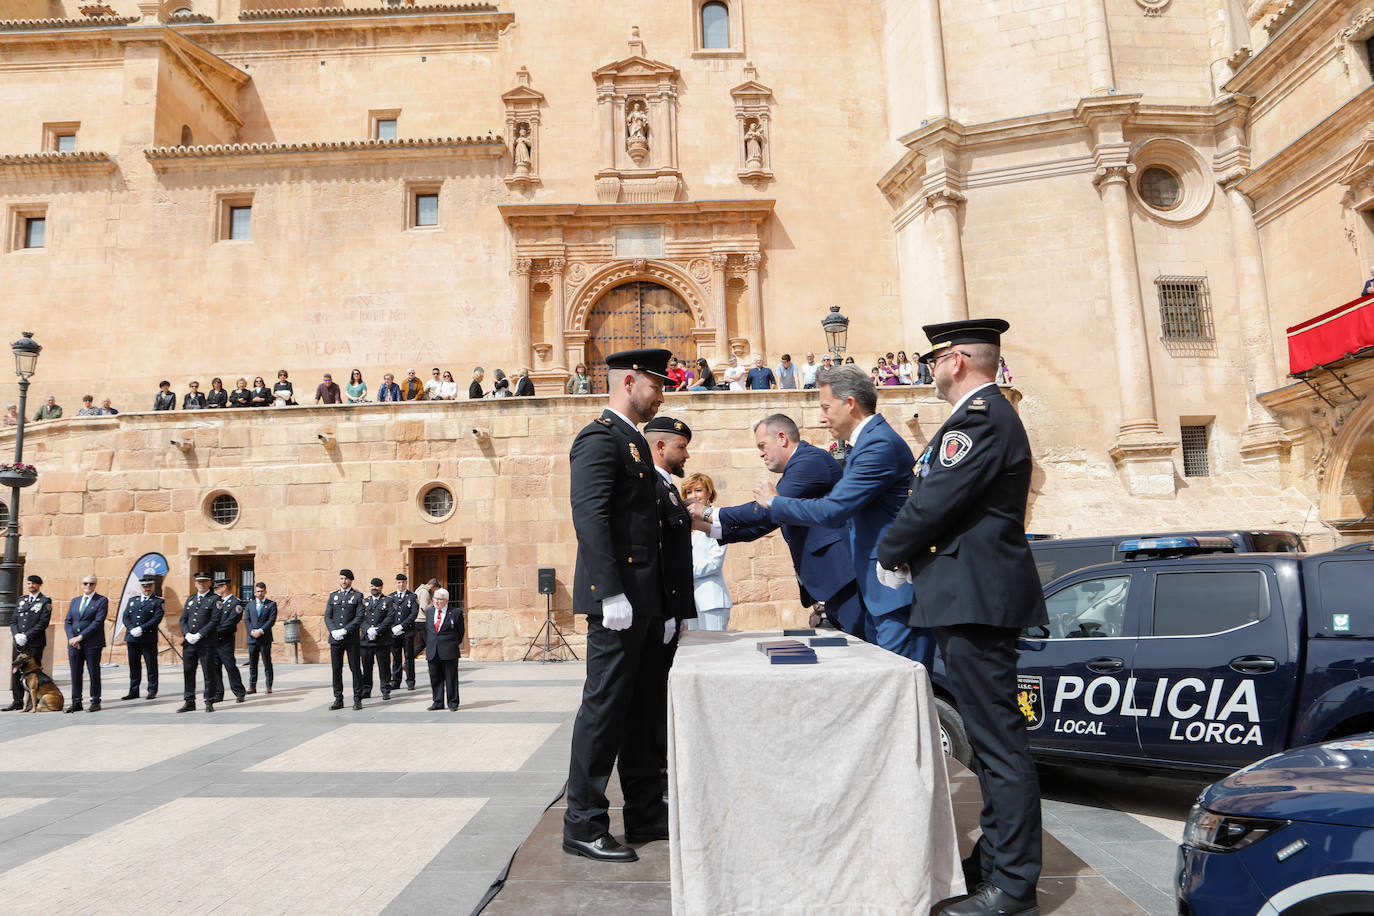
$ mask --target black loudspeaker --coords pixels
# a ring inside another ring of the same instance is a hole
[[[538,573],[538,590],[539,594],[548,595],[554,594],[556,588],[554,568],[539,568]]]

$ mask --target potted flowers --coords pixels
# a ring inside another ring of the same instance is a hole
[[[37,468],[32,465],[17,463],[0,464],[0,487],[28,487],[37,481]]]

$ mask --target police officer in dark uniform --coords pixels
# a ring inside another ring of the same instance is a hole
[[[390,665],[390,690],[399,690],[404,672],[407,690],[415,690],[415,668],[416,650],[415,625],[419,610],[418,598],[407,587],[408,579],[405,573],[398,573],[396,577],[397,589],[390,597],[394,608],[394,619],[392,625],[392,659]]]
[[[587,669],[581,706],[574,722],[563,843],[565,852],[602,861],[636,861],[637,853],[611,837],[606,787],[613,767],[618,768],[624,799],[624,818],[627,842],[656,838],[666,832],[667,809],[662,797],[660,762],[655,746],[659,720],[663,719],[661,653],[664,642],[664,584],[656,474],[649,445],[637,426],[653,418],[662,402],[670,351],[660,349],[619,352],[607,357],[609,408],[579,432],[570,450],[570,499],[577,546],[573,593],[573,612],[587,615]]]
[[[35,573],[26,577],[26,588],[29,593],[19,601],[11,625],[13,641],[12,660],[23,651],[41,662],[47,641],[46,631],[51,622],[52,606],[51,598],[41,593],[42,578]],[[22,710],[24,705],[24,687],[20,676],[16,671],[12,676],[12,703],[2,711],[13,711]]]
[[[656,471],[656,493],[659,503],[664,586],[665,632],[659,662],[662,671],[660,704],[666,709],[668,676],[681,634],[683,620],[696,618],[691,538],[692,524],[691,516],[672,477],[683,477],[692,433],[688,424],[670,417],[658,416],[644,425],[644,435],[650,444]],[[663,792],[667,790],[667,734],[666,713],[657,724],[656,749],[659,760]],[[661,835],[647,836],[641,831],[640,839],[669,839],[665,830]]]
[[[374,663],[383,700],[389,700],[390,694],[392,629],[395,618],[395,608],[391,596],[382,594],[383,580],[377,577],[370,579],[370,594],[364,600],[359,630],[360,634],[362,682],[362,698],[369,698],[372,692]]]
[[[931,367],[937,394],[954,408],[917,462],[911,493],[878,546],[879,575],[885,585],[911,580],[915,588],[910,625],[933,628],[973,751],[982,796],[981,835],[963,868],[972,894],[943,908],[943,916],[1039,916],[1036,887],[1041,868],[1041,815],[1038,782],[1023,718],[1016,704],[1017,637],[1022,628],[1048,624],[1040,583],[1023,530],[1033,459],[1021,419],[995,383],[1002,334],[1009,324],[997,318],[925,326],[934,349],[920,358]]]
[[[210,591],[211,575],[205,571],[195,575],[196,593],[187,598],[178,624],[183,635],[182,652],[184,684],[184,702],[177,713],[195,710],[196,667],[200,667],[204,681],[203,695],[207,712],[213,711],[214,698],[223,692],[219,682],[219,661],[216,643],[220,604],[220,598]]]
[[[120,699],[127,700],[139,698],[144,666],[147,670],[147,699],[153,699],[157,696],[159,681],[157,651],[158,629],[165,613],[164,599],[154,594],[157,579],[151,575],[146,575],[140,579],[141,594],[130,597],[125,603],[121,620],[124,629],[130,676],[129,692]]]
[[[236,661],[236,641],[237,629],[244,612],[244,602],[233,594],[229,578],[217,575],[214,583],[215,589],[221,600],[216,636],[218,690],[214,702],[220,702],[223,698],[226,678],[237,703],[245,702],[246,691]]]
[[[343,691],[342,664],[346,656],[352,680],[354,701],[353,708],[360,711],[362,685],[359,661],[359,626],[362,616],[363,594],[352,587],[354,576],[352,570],[346,568],[339,571],[339,589],[330,594],[324,616],[326,628],[329,633],[330,654],[334,700],[329,709],[336,710],[343,708]]]

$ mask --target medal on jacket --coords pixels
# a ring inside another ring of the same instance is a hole
[[[918,477],[924,478],[930,473],[931,447],[928,446],[920,457],[916,466],[915,472]]]
[[[635,443],[629,443],[628,446],[630,453],[634,461],[638,463],[642,463],[642,459]]]

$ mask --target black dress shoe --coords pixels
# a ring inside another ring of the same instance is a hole
[[[123,701],[139,698],[139,692],[131,690],[130,692],[120,698]]]
[[[254,687],[251,687],[246,690],[246,694],[256,694],[258,690]]]
[[[415,690],[417,686],[413,683],[407,683],[407,690]]]
[[[101,707],[101,704],[99,700],[93,700],[87,710],[89,712],[93,712],[100,711]]]
[[[222,694],[215,696],[208,701],[213,703],[222,702],[223,698]]]
[[[175,711],[178,713],[182,713],[196,710],[196,704],[192,701],[187,701]]]
[[[80,703],[74,703],[64,710],[64,713],[68,713],[68,714],[77,712],[82,710],[84,706]]]
[[[4,707],[0,711],[18,711],[23,709],[22,703],[13,702],[12,703]]]
[[[667,841],[669,837],[669,831],[666,823],[641,830],[626,833],[626,842],[632,844],[642,844],[657,841]]]
[[[981,863],[971,856],[961,860],[961,866],[966,886],[971,894],[979,885],[988,881],[991,874],[982,870]]]
[[[332,710],[338,710],[343,708],[344,704],[342,698],[336,698],[330,706],[329,709]]]
[[[389,701],[390,695],[390,691],[386,691],[382,693],[382,697],[383,701]]]
[[[428,707],[427,706],[427,711],[440,711],[445,708],[443,704],[435,703]]]
[[[619,843],[609,834],[604,834],[593,841],[583,841],[564,838],[563,847],[565,852],[601,861],[616,862],[633,862],[639,859],[635,851]]]
[[[214,704],[215,703],[207,701],[205,707],[205,711],[208,713],[213,712]]]
[[[237,694],[235,701],[237,703],[241,703],[245,702],[246,694]]]
[[[157,689],[150,689],[146,695],[146,699],[149,700],[155,699],[157,695]]]
[[[360,710],[364,707],[360,698],[355,698],[353,705],[353,710]]]
[[[456,711],[459,709],[459,705],[456,704],[448,707],[449,711]]]
[[[940,912],[940,916],[1040,916],[1040,909],[1034,895],[1026,899],[1016,898],[995,885],[985,882],[978,886],[976,891],[971,895],[946,906]]]

